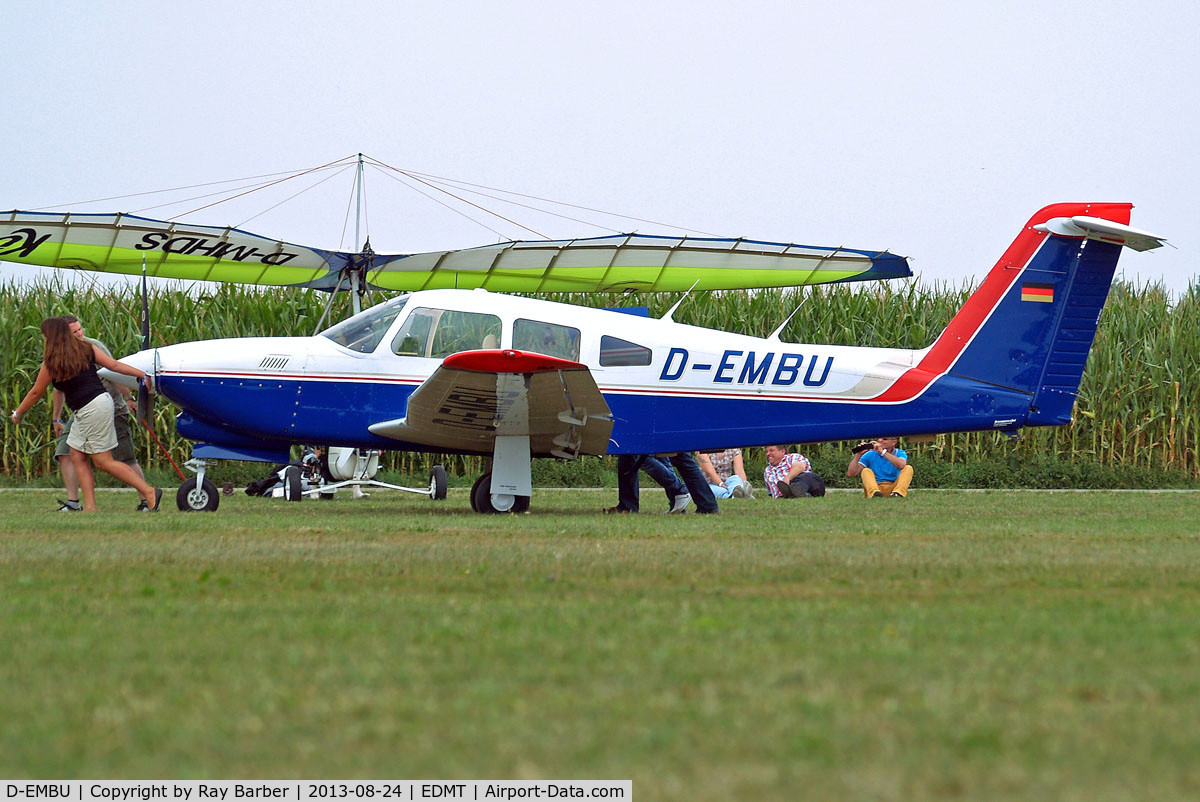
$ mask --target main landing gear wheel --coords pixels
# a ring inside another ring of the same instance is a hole
[[[298,466],[293,465],[289,465],[284,472],[283,482],[284,496],[286,500],[297,502],[303,500],[301,470]]]
[[[472,510],[476,512],[482,512],[478,505],[478,498],[481,492],[488,492],[479,490],[486,480],[490,489],[490,473],[484,473],[478,477],[471,487],[469,498]]]
[[[184,481],[177,492],[176,500],[178,509],[185,512],[200,511],[216,511],[219,504],[219,495],[216,485],[205,478],[202,483],[198,483],[195,476]]]
[[[485,472],[475,482],[471,491],[471,504],[474,511],[486,514],[491,514],[507,512],[516,513],[525,513],[530,507],[530,497],[507,494],[491,494],[491,472]]]
[[[447,482],[446,473],[444,467],[440,465],[435,465],[432,469],[430,482],[429,493],[431,500],[445,500],[447,492]]]

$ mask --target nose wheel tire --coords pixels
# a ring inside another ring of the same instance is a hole
[[[214,483],[206,479],[202,483],[198,483],[196,477],[188,478],[182,485],[177,492],[176,500],[178,509],[185,512],[202,511],[216,511],[219,504],[219,493]]]
[[[471,504],[474,511],[486,514],[493,514],[506,512],[515,513],[524,513],[529,509],[531,497],[507,494],[492,494],[491,489],[491,472],[485,472],[475,482],[471,491]]]

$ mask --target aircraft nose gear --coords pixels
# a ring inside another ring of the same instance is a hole
[[[208,464],[204,459],[193,459],[183,464],[190,470],[196,471],[197,475],[184,481],[177,492],[176,499],[178,509],[185,512],[200,511],[214,511],[218,508],[220,499],[218,490],[214,483],[204,477]]]

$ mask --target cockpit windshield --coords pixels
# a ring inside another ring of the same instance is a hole
[[[363,353],[370,353],[375,350],[394,321],[404,308],[409,296],[403,295],[364,311],[322,332],[321,335],[346,348]]]

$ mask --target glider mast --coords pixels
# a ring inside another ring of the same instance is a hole
[[[320,332],[336,297],[344,284],[348,284],[351,294],[352,314],[357,314],[362,311],[362,297],[367,287],[366,277],[373,265],[375,253],[370,245],[369,233],[364,241],[361,232],[364,214],[363,210],[365,191],[364,154],[358,153],[353,193],[355,198],[355,245],[362,241],[361,250],[357,255],[352,255],[346,265],[341,271],[336,285],[330,294],[330,298],[317,323],[314,333]]]

